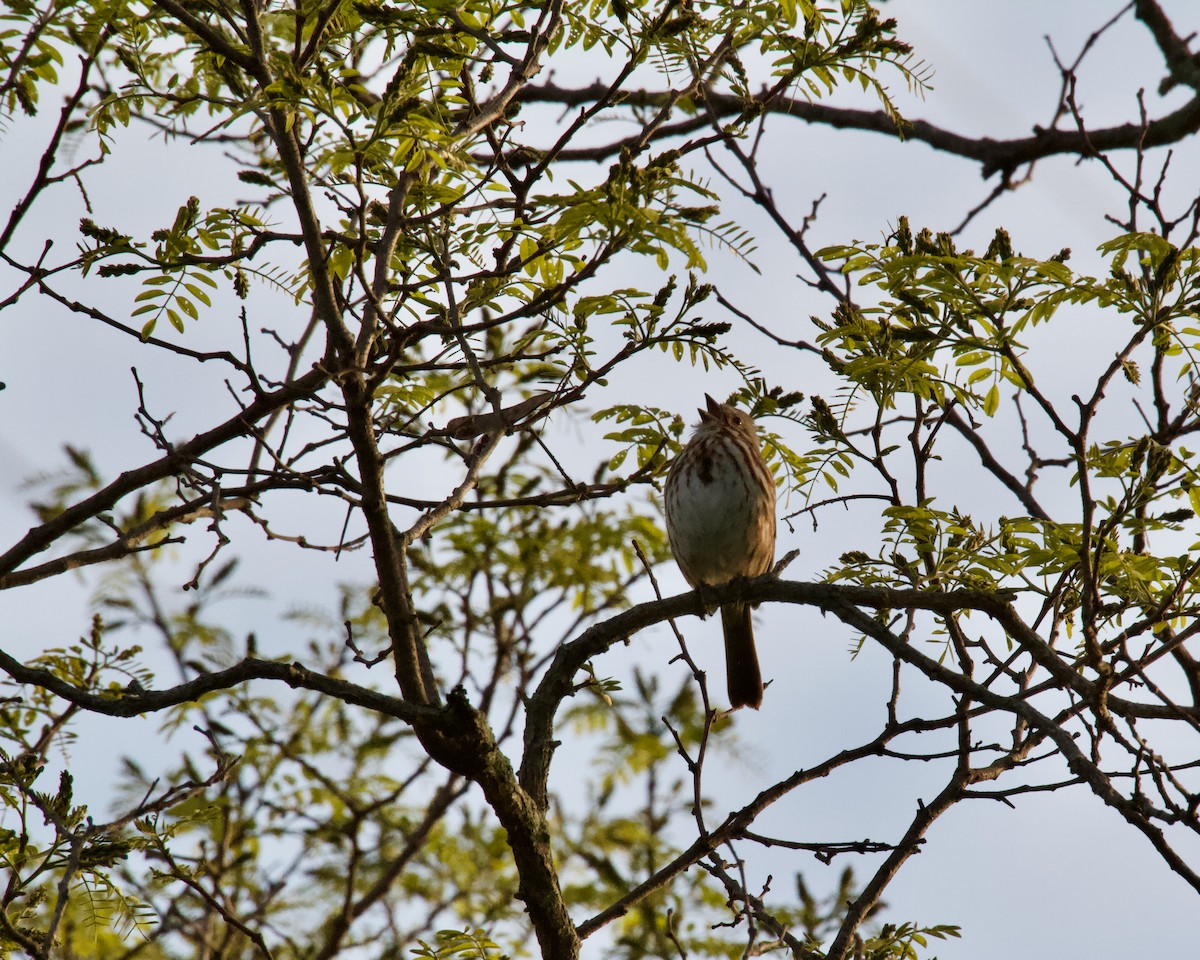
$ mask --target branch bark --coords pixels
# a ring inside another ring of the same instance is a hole
[[[1083,132],[1077,129],[1048,129],[1035,126],[1032,136],[1007,139],[966,136],[922,119],[908,120],[902,130],[897,128],[895,121],[883,111],[836,107],[799,98],[775,97],[762,99],[761,109],[815,125],[873,133],[927,144],[939,152],[978,162],[985,180],[999,173],[1010,174],[1025,165],[1053,156],[1087,156],[1096,151],[1135,150],[1177,143],[1200,130],[1200,97],[1194,97],[1178,108],[1144,124],[1140,120]],[[603,83],[571,88],[548,83],[527,86],[516,99],[532,103],[550,103],[574,106],[588,102],[608,89]],[[745,100],[731,94],[712,91],[705,93],[705,103],[715,116],[725,118],[742,115],[748,106]],[[618,141],[560,154],[562,160],[595,161],[618,155],[624,142]],[[660,107],[668,102],[671,93],[644,89],[630,92],[622,102],[630,106]],[[656,139],[697,129],[700,124],[683,120],[678,127],[667,126],[659,130]]]

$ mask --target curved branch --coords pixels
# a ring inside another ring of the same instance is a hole
[[[541,70],[543,54],[560,28],[564,0],[554,0],[543,6],[538,22],[531,31],[525,54],[521,62],[512,68],[501,89],[475,112],[464,119],[456,131],[457,135],[464,139],[470,138],[491,125],[504,116],[509,104],[519,99],[529,80]]]
[[[1056,155],[1089,156],[1094,153],[1175,144],[1200,130],[1200,95],[1173,111],[1143,124],[1141,120],[1086,132],[1075,129],[1047,129],[1035,126],[1033,136],[1003,140],[962,135],[922,119],[907,121],[901,130],[886,112],[836,107],[799,98],[777,97],[763,100],[759,105],[762,110],[837,129],[854,129],[925,143],[938,151],[979,162],[984,179],[998,173],[1009,172],[1040,159]],[[607,89],[602,83],[572,89],[548,83],[526,87],[516,99],[527,102],[564,104],[570,106],[586,103]],[[751,104],[732,94],[709,91],[704,101],[715,116],[725,117],[741,116]],[[630,92],[623,102],[629,106],[663,106],[671,95],[667,92],[641,90]],[[562,158],[596,160],[620,153],[621,141],[588,150],[585,156]],[[686,123],[662,128],[656,139],[694,128]]]
[[[440,709],[411,703],[349,682],[309,670],[297,662],[289,664],[250,657],[225,670],[200,675],[194,679],[160,691],[96,693],[77,687],[46,669],[27,666],[0,649],[0,668],[19,683],[37,686],[90,712],[117,717],[130,717],[158,711],[197,700],[207,694],[228,689],[255,679],[278,680],[295,689],[304,689],[325,694],[412,724],[435,721],[444,714]]]
[[[840,767],[867,757],[883,755],[886,744],[894,737],[905,731],[902,725],[885,731],[872,741],[840,752],[817,766],[797,772],[761,792],[745,806],[728,814],[722,823],[713,830],[698,837],[687,849],[604,910],[579,925],[577,929],[581,939],[585,939],[609,923],[627,914],[632,907],[656,891],[663,888],[676,877],[726,843],[744,837],[756,817],[781,798],[802,785],[824,778]]]
[[[1022,696],[1006,696],[968,678],[919,652],[871,616],[851,605],[835,601],[823,606],[845,623],[873,638],[896,657],[914,666],[928,677],[973,700],[1014,714],[1054,743],[1072,773],[1088,786],[1097,797],[1115,810],[1132,826],[1144,834],[1169,867],[1196,891],[1200,893],[1200,877],[1170,845],[1162,830],[1150,822],[1139,807],[1139,795],[1128,799],[1115,789],[1109,779],[1081,750],[1072,733],[1038,710]]]
[[[1159,4],[1151,0],[1134,0],[1135,16],[1146,25],[1163,55],[1170,77],[1160,86],[1160,92],[1165,92],[1177,83],[1182,83],[1195,89],[1200,89],[1200,67],[1184,39],[1178,36],[1171,22]]]
[[[1052,518],[1042,507],[1030,490],[997,459],[977,430],[966,421],[958,410],[948,405],[944,410],[944,418],[975,450],[979,457],[981,464],[1015,496],[1031,516],[1043,521],[1048,521]]]
[[[965,589],[930,591],[777,580],[770,575],[706,588],[702,599],[696,591],[640,604],[585,630],[579,637],[558,647],[552,663],[529,700],[519,783],[543,809],[548,800],[548,778],[551,759],[557,744],[553,736],[554,719],[562,700],[575,692],[574,678],[586,662],[635,633],[664,620],[705,612],[704,602],[713,607],[736,601],[760,602],[773,601],[811,606],[837,615],[850,626],[878,639],[864,624],[869,623],[894,636],[863,610],[923,610],[943,617],[971,610],[986,614],[1053,676],[1058,685],[1092,704],[1100,699],[1099,685],[1080,674],[1073,663],[1064,662],[1049,644],[1021,618],[1011,603],[1011,592]],[[918,666],[926,675],[978,701],[1020,715],[1028,705],[1022,697],[1005,697],[928,657],[919,656]],[[1112,714],[1130,718],[1176,719],[1183,715],[1200,718],[1200,709],[1140,703],[1105,693],[1105,701]]]
[[[262,394],[232,418],[178,446],[170,453],[152,462],[121,474],[115,480],[85,499],[64,510],[52,519],[28,531],[24,537],[0,556],[0,576],[11,573],[31,557],[46,549],[67,532],[113,507],[122,498],[157,481],[173,475],[181,464],[188,463],[222,444],[247,434],[249,426],[296,400],[309,396],[328,380],[328,373],[315,366],[307,374],[269,393]]]

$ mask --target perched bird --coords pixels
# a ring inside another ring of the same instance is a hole
[[[694,588],[720,585],[740,577],[752,577],[766,573],[773,566],[776,531],[776,485],[763,457],[755,424],[747,414],[705,395],[707,409],[700,409],[700,424],[670,468],[665,487],[666,528],[674,557],[687,582]],[[727,689],[732,708],[761,706],[763,685],[754,642],[750,604],[732,603],[720,607],[725,642]]]

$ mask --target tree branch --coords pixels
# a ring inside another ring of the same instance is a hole
[[[1177,109],[1144,124],[1131,122],[1090,131],[1047,129],[1035,126],[1033,136],[1003,140],[965,136],[921,119],[907,121],[902,132],[885,112],[838,107],[799,98],[763,96],[761,100],[762,109],[816,125],[869,132],[925,143],[943,153],[979,162],[984,179],[1054,155],[1089,155],[1092,151],[1133,150],[1176,143],[1200,130],[1200,97],[1194,97]],[[527,102],[575,105],[586,103],[607,89],[602,83],[576,88],[561,87],[553,82],[525,87],[516,99]],[[704,102],[715,115],[722,117],[738,116],[746,112],[746,101],[732,94],[709,91]],[[660,106],[669,101],[670,92],[644,90],[630,91],[623,102],[630,106]],[[597,160],[618,154],[621,142],[590,149],[585,159]],[[657,139],[680,131],[666,126],[659,131]]]
[[[190,463],[222,444],[245,435],[248,426],[266,417],[276,410],[302,398],[310,396],[327,382],[329,374],[315,366],[308,373],[274,391],[260,395],[239,413],[215,427],[175,447],[172,452],[155,461],[125,472],[100,490],[69,507],[50,520],[32,529],[0,557],[0,576],[10,574],[29,558],[46,549],[72,529],[110,509],[122,498],[176,473],[181,465]]]
[[[292,688],[312,690],[412,724],[436,722],[442,714],[441,709],[411,703],[352,683],[310,670],[296,662],[289,664],[250,657],[225,670],[202,674],[194,679],[164,690],[143,692],[119,691],[96,693],[77,687],[46,669],[25,665],[0,649],[0,668],[17,682],[42,688],[65,700],[93,713],[117,717],[131,717],[160,711],[177,705],[196,701],[207,694],[236,687],[256,679],[280,680]]]

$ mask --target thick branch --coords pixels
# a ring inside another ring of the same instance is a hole
[[[147,542],[149,537],[179,523],[190,523],[200,519],[217,518],[227,511],[239,510],[250,503],[244,499],[225,499],[212,506],[212,498],[202,503],[190,502],[156,513],[149,520],[121,533],[115,540],[102,546],[65,555],[36,566],[23,569],[0,577],[0,590],[24,586],[83,567],[125,558],[135,553],[155,550],[170,544],[183,542],[180,538],[169,537]]]
[[[1200,90],[1200,69],[1186,41],[1177,35],[1171,22],[1159,4],[1150,0],[1135,0],[1135,16],[1146,24],[1161,52],[1170,74],[1170,79],[1164,83],[1164,88],[1179,82]]]
[[[1100,152],[1161,146],[1176,143],[1200,130],[1200,97],[1193,98],[1176,110],[1145,124],[1139,121],[1088,131],[1035,128],[1032,136],[1005,140],[964,136],[921,119],[910,121],[899,132],[894,121],[884,112],[830,106],[798,98],[779,97],[763,100],[762,109],[837,129],[852,129],[925,143],[939,151],[979,162],[985,179],[999,172],[1010,172],[1026,164],[1054,155],[1087,156]],[[572,105],[587,103],[608,89],[599,83],[577,88],[566,88],[549,83],[529,86],[520,92],[517,100]],[[748,103],[731,93],[708,92],[705,102],[717,117],[742,116]],[[642,90],[630,92],[624,101],[631,106],[662,106],[672,94],[668,92]],[[618,153],[620,147],[612,144],[592,150],[585,159],[595,160]],[[669,126],[659,133],[673,132]]]
[[[203,43],[216,53],[222,56],[259,81],[262,86],[267,86],[269,79],[262,64],[247,53],[245,49],[217,28],[213,26],[191,12],[189,5],[178,0],[155,0],[155,4],[189,30]]]
[[[212,692],[230,689],[256,679],[280,680],[293,688],[311,690],[409,723],[435,721],[442,712],[436,708],[413,704],[352,683],[309,670],[299,664],[248,658],[225,670],[203,674],[190,681],[160,691],[95,693],[75,686],[46,669],[27,666],[0,649],[0,668],[19,683],[36,686],[91,712],[116,717],[129,717],[156,712],[185,703],[193,702]]]
[[[262,394],[232,418],[178,446],[170,453],[152,462],[124,473],[99,491],[69,507],[52,519],[34,528],[0,557],[0,576],[11,573],[30,558],[54,544],[58,539],[81,524],[111,509],[124,497],[178,472],[181,466],[192,462],[218,446],[249,433],[249,427],[279,409],[318,390],[327,381],[327,374],[318,367],[303,376],[269,393]]]
[[[782,581],[769,576],[706,588],[704,601],[714,605],[735,601],[772,601],[807,605],[839,614],[854,609],[856,616],[851,625],[874,637],[861,623],[880,624],[861,610],[923,610],[943,617],[970,610],[986,614],[1053,676],[1059,685],[1088,702],[1098,702],[1098,685],[1082,675],[1019,617],[1007,593],[965,589],[935,591]],[[528,701],[524,754],[520,769],[520,783],[541,806],[547,803],[547,782],[552,755],[557,744],[553,737],[554,719],[561,702],[575,691],[574,678],[585,662],[639,631],[664,620],[701,613],[703,609],[699,595],[694,592],[641,604],[593,626],[575,639],[560,646],[547,672]],[[958,682],[970,684],[972,698],[1014,713],[1022,700],[997,694],[937,661],[922,657],[920,668],[929,676],[959,691]],[[1200,717],[1200,710],[1129,701],[1108,693],[1105,701],[1113,714],[1133,718],[1177,719],[1181,714]],[[975,691],[985,691],[988,697],[978,696]]]
[[[347,416],[347,431],[360,473],[361,507],[369,532],[382,609],[387,619],[397,681],[403,696],[416,703],[436,704],[441,702],[434,680],[408,580],[407,563],[401,538],[390,517],[384,483],[384,461],[375,438],[369,390],[362,374],[354,370],[345,376],[343,386]]]
[[[549,825],[544,810],[536,804],[518,782],[507,756],[500,750],[486,718],[469,704],[461,687],[450,694],[438,728],[417,725],[417,733],[428,753],[444,766],[469,778],[480,786],[490,807],[505,830],[520,882],[517,897],[524,902],[543,957],[568,960],[578,957],[580,942],[566,908],[554,862]]]

